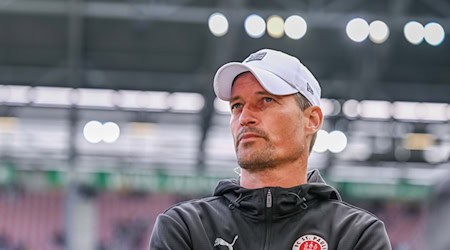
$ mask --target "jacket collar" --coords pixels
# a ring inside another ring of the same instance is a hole
[[[238,184],[238,180],[234,179],[222,180],[215,189],[214,196],[223,196],[229,204],[229,209],[237,209],[247,216],[259,220],[265,219],[266,212],[269,204],[271,208],[272,219],[275,220],[296,213],[306,210],[311,203],[316,200],[329,200],[327,199],[341,200],[340,196],[334,188],[325,183],[318,170],[313,170],[308,172],[308,183],[294,187],[289,188],[273,187],[267,187],[256,189],[248,189],[243,187]],[[272,202],[267,200],[269,191]]]

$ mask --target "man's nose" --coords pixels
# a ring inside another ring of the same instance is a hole
[[[241,126],[248,126],[255,125],[257,122],[256,115],[255,111],[250,107],[251,106],[245,105],[242,110],[240,115],[239,119]]]

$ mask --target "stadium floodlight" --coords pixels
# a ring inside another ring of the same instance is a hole
[[[369,26],[369,37],[372,42],[379,44],[383,43],[388,39],[389,35],[389,29],[385,22],[378,20],[375,21],[371,22]]]
[[[71,105],[70,96],[73,90],[72,88],[56,87],[34,87],[34,93],[35,97],[34,101],[33,101],[35,105],[62,106],[69,106]]]
[[[328,136],[328,149],[333,153],[339,153],[343,151],[346,148],[347,144],[347,139],[346,135],[342,132],[337,130],[330,132]]]
[[[267,31],[269,35],[273,38],[281,38],[284,34],[284,21],[280,16],[274,15],[272,16],[270,16],[267,21]]]
[[[250,37],[255,38],[259,38],[263,36],[265,34],[266,26],[265,20],[260,16],[255,14],[252,14],[246,18],[244,25],[246,32]]]
[[[213,13],[208,19],[208,26],[210,31],[214,36],[219,37],[224,36],[228,31],[229,27],[229,23],[226,17],[221,13]]]
[[[102,132],[103,125],[98,121],[91,121],[86,124],[85,125],[83,131],[84,138],[89,142],[92,143],[98,143],[103,139]]]
[[[340,102],[334,99],[329,99],[323,98],[320,100],[322,111],[324,116],[334,116],[339,114],[341,110],[341,107]]]
[[[445,32],[443,28],[440,24],[433,22],[432,22],[425,25],[424,30],[424,37],[427,43],[433,46],[437,46],[441,44],[443,41],[445,37]]]
[[[0,103],[1,103],[8,100],[9,94],[11,93],[9,93],[10,91],[8,86],[0,85]]]
[[[168,98],[168,102],[171,109],[171,111],[178,112],[193,113],[197,113],[201,111],[205,104],[205,102],[204,97],[200,94],[196,93],[180,92],[176,92],[171,94]]]
[[[116,141],[119,137],[120,135],[120,129],[118,125],[116,123],[112,122],[107,122],[103,124],[101,122],[93,120],[86,123],[83,129],[83,134],[85,139],[89,142],[95,144],[100,142],[103,141],[107,143],[112,143]]]
[[[412,44],[416,45],[420,44],[423,40],[425,35],[425,33],[423,25],[415,21],[409,21],[404,27],[404,34],[406,39]]]
[[[287,36],[292,39],[296,40],[300,39],[306,34],[307,30],[307,24],[305,20],[300,16],[296,15],[291,15],[293,16],[288,17],[285,22],[284,25],[284,31]]]
[[[397,101],[393,103],[393,118],[400,120],[409,120],[414,121],[418,120],[417,113],[416,111],[420,103],[416,102],[409,102]]]
[[[347,26],[346,27],[346,32],[347,34],[350,39],[356,42],[361,42],[365,40],[368,37],[369,33],[369,25],[366,20],[365,20],[361,18],[355,18],[348,22]]]
[[[364,100],[359,103],[359,106],[360,116],[364,118],[373,119],[387,119],[391,118],[392,108],[391,102],[386,101],[368,100]]]
[[[102,138],[104,142],[108,143],[112,143],[116,141],[119,138],[120,134],[120,129],[118,125],[116,123],[112,122],[107,122],[103,124],[102,131]]]
[[[114,104],[113,101],[115,97],[115,91],[110,89],[94,89],[80,88],[76,90],[78,91],[79,99],[77,105],[80,106],[89,107],[110,108],[114,108]]]
[[[345,101],[342,107],[343,112],[345,116],[352,118],[354,118],[358,116],[360,112],[359,102],[355,100],[352,99]]]
[[[418,120],[433,121],[441,121],[443,122],[448,120],[446,115],[447,109],[450,106],[446,103],[433,103],[423,102],[416,105],[416,115],[418,119]]]
[[[6,85],[1,88],[0,90],[3,92],[0,96],[2,100],[0,100],[1,101],[6,103],[21,104],[26,104],[30,103],[30,96],[31,98],[30,92],[33,88],[30,86],[7,85]]]
[[[319,130],[317,133],[317,137],[315,143],[313,147],[313,151],[320,153],[321,153],[325,152],[328,148],[329,140],[328,138],[329,134],[327,131],[323,130]]]

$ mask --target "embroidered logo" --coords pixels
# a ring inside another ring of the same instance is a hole
[[[300,238],[296,240],[292,248],[292,250],[328,250],[328,244],[322,237],[315,235],[305,235],[300,237]]]
[[[308,82],[307,83],[307,91],[311,93],[313,96],[314,94],[314,92],[312,88]]]
[[[238,239],[238,235],[237,234],[232,242],[233,243],[229,243],[221,238],[216,238],[215,241],[214,246],[225,246],[229,249],[227,250],[233,250],[234,245],[237,239]]]
[[[245,62],[249,62],[259,60],[261,60],[266,56],[267,52],[259,52],[261,53],[256,53],[249,56]]]

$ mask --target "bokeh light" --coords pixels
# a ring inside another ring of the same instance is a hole
[[[424,30],[424,37],[427,42],[428,43],[433,46],[437,46],[441,44],[443,41],[445,37],[445,32],[443,28],[440,24],[433,22],[432,22],[425,25]]]
[[[389,29],[385,22],[378,20],[375,21],[371,22],[369,26],[369,37],[372,42],[379,44],[383,43],[388,39],[389,35]]]
[[[324,130],[319,130],[317,133],[317,135],[315,143],[313,147],[313,151],[320,153],[321,153],[325,152],[328,148],[328,132]]]
[[[244,25],[246,32],[250,37],[255,38],[259,38],[263,36],[265,34],[266,26],[265,20],[260,16],[255,14],[252,14],[246,18]]]
[[[227,19],[223,14],[219,13],[214,13],[209,17],[208,22],[208,26],[211,33],[216,36],[219,37],[223,36],[228,32],[229,24]]]
[[[116,141],[119,138],[120,134],[120,129],[118,125],[116,123],[112,122],[105,122],[107,123],[103,124],[102,133],[103,134],[102,138],[104,142],[108,143],[112,143]]]
[[[289,38],[297,40],[300,39],[306,34],[307,30],[307,24],[305,20],[301,17],[297,15],[294,15],[287,18],[284,24],[284,27],[285,33]]]
[[[270,16],[267,21],[267,31],[270,36],[274,38],[281,38],[284,34],[284,21],[280,16],[274,15],[272,16]]]
[[[102,134],[102,129],[103,125],[98,121],[91,121],[87,123],[86,123],[84,127],[83,132],[84,137],[88,142],[93,143],[99,143],[102,139],[103,135]]]
[[[365,40],[368,37],[369,33],[369,25],[366,20],[365,20],[361,18],[355,18],[348,22],[347,26],[346,27],[346,32],[347,34],[350,39],[356,42],[361,42]]]
[[[339,131],[336,130],[329,133],[328,138],[328,148],[331,152],[336,153],[342,152],[346,147],[347,145],[347,138],[345,134],[343,132]]]
[[[425,34],[423,25],[415,21],[410,21],[412,22],[408,22],[404,27],[404,34],[406,39],[411,43],[415,45],[416,45],[420,44],[423,40],[424,38],[424,34]]]

